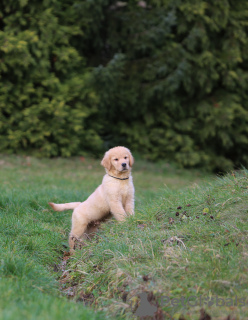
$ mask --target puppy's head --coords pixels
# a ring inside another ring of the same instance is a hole
[[[113,148],[106,152],[103,159],[102,158],[101,165],[108,171],[106,172],[110,172],[112,171],[116,173],[123,173],[131,171],[131,168],[134,162],[134,160],[130,150],[124,147],[119,146]]]

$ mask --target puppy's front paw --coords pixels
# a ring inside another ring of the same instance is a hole
[[[75,251],[76,249],[80,249],[84,246],[86,245],[82,240],[77,238],[78,237],[72,236],[69,237],[69,242],[70,248],[71,253]]]

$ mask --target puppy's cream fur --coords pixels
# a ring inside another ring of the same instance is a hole
[[[61,204],[49,203],[52,208],[56,211],[61,211],[70,209],[74,209],[72,216],[72,225],[69,237],[69,245],[72,252],[75,248],[75,242],[87,237],[92,232],[96,229],[92,222],[98,221],[103,219],[111,213],[115,217],[117,221],[124,221],[128,214],[133,215],[134,213],[134,188],[131,174],[131,170],[134,160],[130,150],[124,147],[119,146],[111,149],[106,152],[100,164],[105,168],[106,172],[101,185],[90,195],[88,199],[83,202],[76,202]]]

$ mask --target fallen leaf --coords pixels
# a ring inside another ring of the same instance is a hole
[[[78,300],[77,298],[78,303],[80,301],[85,303],[83,304],[89,305],[87,304],[92,304],[94,300],[94,295],[91,293],[86,294],[84,291],[81,291]]]
[[[222,320],[236,320],[236,318],[231,318],[231,316],[229,314],[227,317]]]
[[[174,222],[174,220],[171,216],[169,219],[169,224],[173,224]]]
[[[200,311],[200,316],[199,320],[211,320],[211,316],[210,315],[206,313],[206,311],[202,308]]]
[[[146,282],[150,279],[148,275],[143,275],[143,277],[142,277],[145,282]]]

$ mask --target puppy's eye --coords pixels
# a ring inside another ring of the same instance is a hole
[[[127,156],[125,156],[124,159],[127,159]]]
[[[117,157],[116,159],[113,160],[118,161]]]

